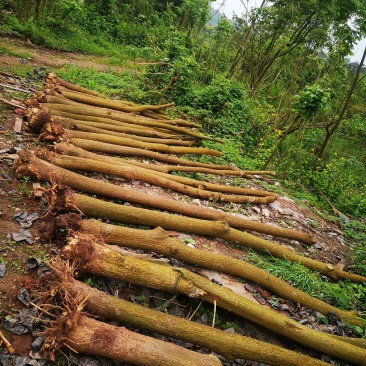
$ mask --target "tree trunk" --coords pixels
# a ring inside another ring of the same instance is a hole
[[[213,224],[219,220],[225,221],[233,227],[261,232],[276,236],[287,237],[301,241],[305,243],[314,243],[314,239],[310,236],[304,233],[289,229],[274,226],[247,220],[201,206],[192,205],[173,200],[160,197],[137,191],[98,180],[86,177],[53,165],[37,158],[27,151],[18,152],[19,158],[15,164],[16,172],[18,177],[28,176],[34,179],[67,185],[72,188],[93,194],[105,196],[119,200],[124,200],[129,202],[179,213],[188,216],[202,218],[208,220],[215,220]],[[243,232],[238,232],[242,244],[245,242],[253,247],[259,246],[262,250],[270,250],[273,246],[275,249],[278,245]],[[201,232],[198,225],[196,233],[206,235]],[[157,216],[164,213],[153,211]],[[159,223],[151,225],[165,227]],[[189,226],[181,231],[191,230]],[[169,216],[173,219],[174,215],[164,214]],[[143,210],[147,214],[150,210]],[[236,235],[232,236],[237,240]],[[203,223],[207,221],[199,220]]]
[[[102,238],[106,243],[160,254],[170,258],[171,257],[178,259],[186,263],[244,278],[255,283],[259,284],[285,299],[289,300],[320,312],[327,316],[330,311],[340,316],[343,320],[356,325],[366,325],[365,321],[361,319],[356,311],[342,311],[295,288],[277,277],[272,275],[261,269],[244,261],[218,254],[189,247],[176,238],[169,237],[166,231],[159,227],[152,230],[141,230],[103,223],[96,220],[81,220],[81,217],[75,214],[58,215],[52,224],[52,232],[47,232],[45,236],[45,240],[50,241],[62,230],[80,231],[91,234],[98,238]]]
[[[143,142],[132,139],[96,133],[91,133],[79,131],[63,129],[61,126],[54,123],[46,123],[44,126],[40,135],[40,139],[47,141],[55,141],[59,139],[69,140],[78,138],[118,145],[143,149],[158,152],[172,154],[203,154],[221,157],[222,153],[216,150],[205,148],[171,146],[163,144]]]
[[[277,198],[273,196],[261,197],[238,195],[229,195],[196,188],[182,184],[156,174],[152,174],[149,170],[131,166],[119,166],[99,161],[95,161],[90,159],[59,155],[51,152],[43,148],[37,148],[35,155],[40,158],[60,167],[70,170],[78,170],[91,172],[95,172],[122,177],[127,179],[141,181],[165,188],[190,196],[212,201],[240,203],[244,203],[267,204],[274,201]]]
[[[125,328],[107,324],[81,314],[77,312],[65,312],[56,320],[56,322],[50,330],[41,351],[51,352],[50,359],[54,359],[54,348],[59,348],[64,345],[76,352],[80,353],[105,357],[115,361],[126,362],[131,365],[152,366],[168,366],[175,365],[184,366],[188,365],[197,366],[219,366],[221,364],[217,357],[194,352],[177,345],[159,340],[130,331]]]
[[[107,118],[136,125],[143,125],[149,127],[154,127],[175,132],[179,134],[191,136],[198,139],[205,139],[214,141],[218,142],[222,142],[222,140],[206,136],[187,128],[173,125],[164,122],[156,121],[151,119],[138,117],[127,113],[123,113],[116,111],[108,110],[94,107],[70,105],[64,104],[43,103],[42,105],[51,111],[57,111],[66,112],[80,115],[98,117]]]
[[[144,329],[195,344],[215,352],[229,359],[247,359],[253,361],[262,362],[267,365],[280,366],[296,366],[300,365],[309,366],[324,366],[328,364],[301,354],[258,340],[236,334],[230,334],[203,324],[193,322],[139,305],[134,304],[91,287],[81,282],[65,276],[65,268],[55,268],[61,277],[61,282],[58,286],[61,292],[66,293],[66,297],[85,297],[85,309],[92,314],[121,322],[138,328]],[[59,264],[52,264],[53,268]]]
[[[260,307],[255,303],[239,295],[224,287],[215,284],[211,281],[182,268],[172,268],[166,265],[160,265],[124,256],[119,253],[95,242],[95,237],[81,234],[69,238],[68,243],[62,250],[60,254],[62,258],[78,264],[78,272],[92,273],[96,275],[105,276],[132,283],[141,286],[157,289],[163,291],[184,294],[190,297],[196,297],[211,303],[215,302],[218,306],[256,323],[279,334],[299,343],[334,357],[362,366],[366,365],[366,350],[335,339],[326,334],[309,328],[268,308]]]
[[[136,156],[152,159],[163,162],[188,166],[215,168],[219,169],[223,167],[222,165],[215,165],[197,162],[165,154],[142,149],[118,145],[110,144],[105,143],[96,141],[81,139],[71,138],[70,142],[74,145],[89,151],[93,151],[119,155]]]
[[[98,127],[93,126],[91,122],[61,119],[59,118],[53,118],[54,122],[60,125],[66,129],[92,133],[105,135],[109,135],[118,137],[127,138],[150,143],[181,146],[185,146],[189,147],[198,145],[195,140],[183,140],[179,138],[158,138],[151,136],[141,136],[140,134],[136,134],[127,132],[114,131],[105,129],[103,125]],[[134,130],[138,132],[138,130]]]
[[[50,72],[47,76],[47,81],[48,81],[54,84],[59,84],[71,90],[72,90],[92,95],[98,97],[103,97],[102,95],[95,91],[90,90],[86,88],[81,87],[81,86],[70,83],[60,78],[55,74]]]
[[[235,173],[240,172],[242,175],[247,174],[255,174],[259,173],[272,175],[276,172],[266,171],[244,171],[222,170],[194,167],[167,166],[143,163],[132,160],[112,157],[93,153],[66,143],[59,143],[54,146],[56,152],[60,154],[85,158],[125,167],[138,167],[150,174],[156,174],[159,176],[184,184],[199,188],[217,192],[221,192],[234,194],[251,195],[260,197],[273,196],[277,198],[278,194],[268,191],[258,190],[233,186],[229,186],[192,179],[190,178],[167,174],[172,171],[198,172],[216,175],[237,175]],[[154,173],[151,172],[152,169]]]

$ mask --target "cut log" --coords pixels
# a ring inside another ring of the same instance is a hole
[[[159,340],[130,331],[125,328],[107,324],[81,314],[75,310],[75,312],[65,311],[57,320],[55,325],[47,332],[49,333],[41,350],[50,354],[51,361],[55,359],[54,352],[63,346],[66,346],[76,352],[85,354],[101,356],[133,365],[150,366],[168,366],[175,365],[184,366],[188,365],[197,366],[218,366],[222,364],[214,355],[207,355],[194,352],[174,344]]]
[[[60,189],[59,195],[50,194],[51,205],[56,212],[65,212],[61,210],[71,210],[77,208],[78,212],[82,212],[87,216],[105,218],[117,222],[121,222],[129,224],[144,225],[155,227],[159,226],[165,229],[173,230],[217,237],[241,245],[257,250],[266,251],[275,256],[280,258],[284,258],[294,262],[300,263],[310,269],[321,273],[335,280],[346,279],[361,283],[366,282],[366,277],[346,272],[334,266],[301,256],[284,247],[280,246],[268,241],[240,231],[225,226],[223,222],[202,220],[168,214],[163,212],[153,211],[127,206],[123,206],[112,203],[106,202],[93,198],[73,193],[69,188]],[[207,230],[210,231],[207,235]]]
[[[134,180],[142,181],[162,187],[190,196],[212,201],[224,202],[243,203],[266,204],[272,202],[277,198],[274,196],[260,197],[240,195],[230,195],[199,189],[176,182],[168,178],[162,177],[156,174],[151,174],[151,171],[136,167],[130,166],[119,166],[99,161],[95,161],[90,159],[59,155],[51,152],[44,148],[37,148],[35,155],[40,158],[60,167],[71,170],[77,170],[102,173]]]
[[[46,123],[41,131],[40,138],[45,141],[57,141],[61,139],[65,140],[80,139],[84,139],[118,145],[143,149],[152,151],[170,154],[199,154],[217,156],[223,155],[220,151],[207,148],[197,147],[199,148],[191,147],[172,146],[156,143],[151,143],[139,141],[128,138],[118,137],[109,135],[64,129],[60,125],[53,123]]]
[[[66,81],[61,78],[60,78],[54,73],[49,73],[46,80],[54,84],[59,84],[71,90],[77,91],[92,95],[98,97],[103,97],[100,93],[91,90],[71,83]]]
[[[173,138],[180,139],[180,137],[173,133],[166,134],[168,133],[161,132],[157,129],[140,125],[133,125],[105,118],[90,117],[91,121],[88,120],[87,116],[77,115],[69,113],[59,112],[56,116],[54,112],[51,116],[49,110],[41,105],[33,106],[27,109],[24,114],[28,117],[28,124],[34,132],[39,132],[47,122],[57,122],[65,120],[69,120],[87,124],[96,127],[118,132],[134,134],[149,137],[169,138],[169,139]]]
[[[316,359],[258,340],[236,334],[231,334],[199,323],[193,322],[126,301],[107,294],[65,275],[67,271],[63,267],[55,269],[61,278],[61,283],[57,286],[60,293],[66,293],[66,298],[85,297],[85,309],[92,314],[118,321],[125,324],[185,341],[206,348],[219,354],[228,359],[245,359],[260,362],[274,366],[325,366],[329,364]],[[58,265],[53,263],[52,268]]]
[[[89,151],[102,152],[111,154],[142,157],[172,164],[178,164],[187,166],[206,167],[222,169],[223,165],[215,165],[197,162],[169,155],[147,150],[142,149],[111,144],[95,141],[83,139],[70,138],[70,142],[74,145]],[[242,176],[241,172],[239,176]]]
[[[146,119],[142,120],[130,114],[122,114],[116,111],[106,110],[96,108],[92,107],[81,107],[72,105],[47,103],[42,104],[53,113],[53,110],[89,116],[101,117],[106,118],[110,118],[114,119],[118,121],[130,123],[136,125],[138,124],[143,125],[150,127],[154,127],[159,128],[166,130],[170,130],[179,134],[191,136],[198,139],[205,139],[214,141],[218,142],[222,142],[222,140],[209,137],[210,136],[203,135],[190,129],[169,124],[153,120]]]
[[[307,234],[293,230],[267,225],[233,216],[225,213],[202,206],[191,205],[177,201],[156,196],[142,192],[90,178],[81,175],[61,168],[37,158],[28,151],[18,151],[19,158],[15,165],[18,177],[28,176],[33,179],[71,186],[71,188],[120,200],[125,200],[129,202],[175,212],[192,217],[202,218],[212,220],[219,220],[226,221],[230,226],[245,229],[261,232],[276,236],[285,237],[289,237],[307,243],[313,243],[314,239]],[[245,243],[254,249],[267,250],[271,253],[274,252],[278,253],[278,245],[246,233],[237,232],[241,234],[241,244]],[[160,226],[165,227],[158,223],[154,226]],[[237,240],[236,235],[231,235]],[[200,234],[199,228],[196,233]],[[184,232],[189,229],[183,229]]]
[[[96,134],[107,135],[124,138],[132,139],[145,142],[159,144],[171,145],[182,146],[186,146],[188,147],[197,145],[197,143],[193,140],[171,139],[167,138],[163,138],[147,137],[124,132],[112,131],[101,128],[91,126],[90,123],[84,123],[84,121],[78,122],[77,121],[56,119],[54,117],[54,123],[55,123],[63,127],[64,129],[73,130]]]
[[[157,174],[162,177],[170,179],[180,183],[207,190],[226,193],[250,195],[262,197],[271,196],[278,197],[278,194],[269,191],[257,190],[248,188],[244,188],[219,184],[214,184],[185,177],[168,174],[166,174],[173,171],[190,172],[197,172],[215,175],[230,175],[243,176],[246,174],[252,174],[257,173],[252,171],[234,170],[222,170],[199,167],[170,166],[164,165],[149,164],[131,160],[98,154],[91,152],[64,142],[56,144],[54,147],[55,151],[63,155],[77,156],[122,166],[136,166],[144,169],[153,170],[153,174]],[[265,171],[263,174],[275,175],[275,172]]]
[[[69,238],[68,243],[61,251],[60,255],[64,259],[76,263],[80,272],[91,273],[101,276],[105,276],[132,283],[141,286],[157,289],[163,291],[184,294],[190,297],[196,297],[211,303],[216,303],[220,307],[236,314],[301,344],[345,361],[352,362],[361,366],[366,366],[366,350],[331,337],[327,334],[311,329],[268,308],[262,307],[222,286],[217,285],[210,281],[185,269],[155,264],[125,256],[97,242],[93,236],[79,234]]]
[[[109,244],[122,246],[134,249],[138,249],[163,255],[169,258],[172,257],[193,265],[244,278],[262,286],[283,298],[315,310],[322,313],[327,316],[329,312],[333,312],[349,323],[357,325],[366,325],[366,321],[360,318],[356,311],[345,311],[338,309],[299,290],[280,279],[253,265],[241,260],[218,254],[189,247],[176,238],[169,237],[165,230],[159,227],[152,230],[141,230],[103,223],[96,220],[81,220],[80,215],[75,214],[57,215],[51,226],[51,231],[46,234],[46,242],[53,241],[53,234],[57,236],[60,231],[64,233],[67,229],[91,234],[102,239]]]

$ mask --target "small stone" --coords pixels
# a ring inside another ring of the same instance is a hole
[[[320,250],[321,248],[322,250],[322,246],[316,243],[316,245],[315,243],[313,247]]]
[[[294,213],[291,209],[286,209],[287,208],[283,209],[279,209],[278,212],[283,215],[287,215],[291,216],[295,214]]]
[[[197,205],[201,205],[201,203],[199,199],[195,199],[191,201],[193,202],[192,203]]]
[[[256,213],[260,214],[261,211],[259,207],[252,207],[252,211],[256,212]]]
[[[268,209],[264,208],[262,211],[262,213],[264,217],[269,218],[270,216],[270,211]]]

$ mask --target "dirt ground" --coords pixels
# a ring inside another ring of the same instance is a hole
[[[36,212],[40,218],[46,211],[40,198],[34,198],[31,194],[34,185],[25,177],[16,177],[12,165],[18,149],[34,149],[38,137],[28,132],[24,123],[20,132],[13,132],[19,117],[16,106],[2,106],[0,118],[0,262],[6,265],[5,275],[0,278],[0,320],[15,314],[25,306],[18,298],[19,289],[30,289],[37,280],[37,269],[28,269],[27,260],[35,257],[46,260],[54,256],[51,245],[41,244],[39,240],[39,229],[44,225],[41,218],[31,222],[29,228],[22,228],[31,234],[31,243],[15,240],[22,229],[21,224],[12,217],[25,211],[29,215]],[[349,244],[338,226],[326,221],[307,207],[305,201],[301,205],[282,195],[278,200],[268,206],[255,206],[232,204],[215,204],[215,208],[249,219],[296,229],[314,235],[318,243],[311,248],[293,240],[273,238],[269,236],[259,235],[307,256],[342,267],[349,253]],[[0,80],[9,80],[14,65],[27,61],[36,67],[46,67],[50,71],[67,64],[88,68],[92,66],[98,70],[107,68],[94,57],[92,59],[82,55],[45,50],[23,41],[12,39],[2,39],[0,43],[4,43],[8,47],[15,47],[18,52],[23,52],[31,55],[27,59],[11,56],[0,56]],[[202,269],[197,270],[214,281],[229,287],[255,302],[269,306],[267,300],[271,294],[253,284],[240,282],[233,278]],[[184,241],[192,243],[198,248],[235,257],[246,256],[247,251],[221,241],[193,235],[170,233],[178,236]],[[243,333],[292,348],[297,347],[246,321],[240,321],[222,312],[221,317],[238,323]],[[141,182],[111,179],[112,182],[155,195],[179,199],[179,195]],[[30,334],[19,336],[7,332],[0,327],[14,347],[16,355],[28,356],[33,338]],[[280,182],[273,178],[262,179],[246,182],[247,186],[261,189],[264,182],[280,187]],[[192,204],[209,206],[214,204],[205,201],[188,199]],[[238,363],[226,365],[257,365],[257,363]],[[136,293],[126,294],[126,297],[137,297]],[[32,86],[40,87],[39,83],[32,81]]]

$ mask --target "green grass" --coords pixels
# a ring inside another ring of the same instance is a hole
[[[311,295],[334,306],[345,310],[354,309],[366,311],[366,285],[353,283],[347,280],[345,281],[333,282],[325,278],[318,273],[312,271],[298,263],[294,263],[285,259],[281,259],[268,255],[260,255],[252,251],[248,256],[249,261],[257,266],[291,284],[298,289]]]

